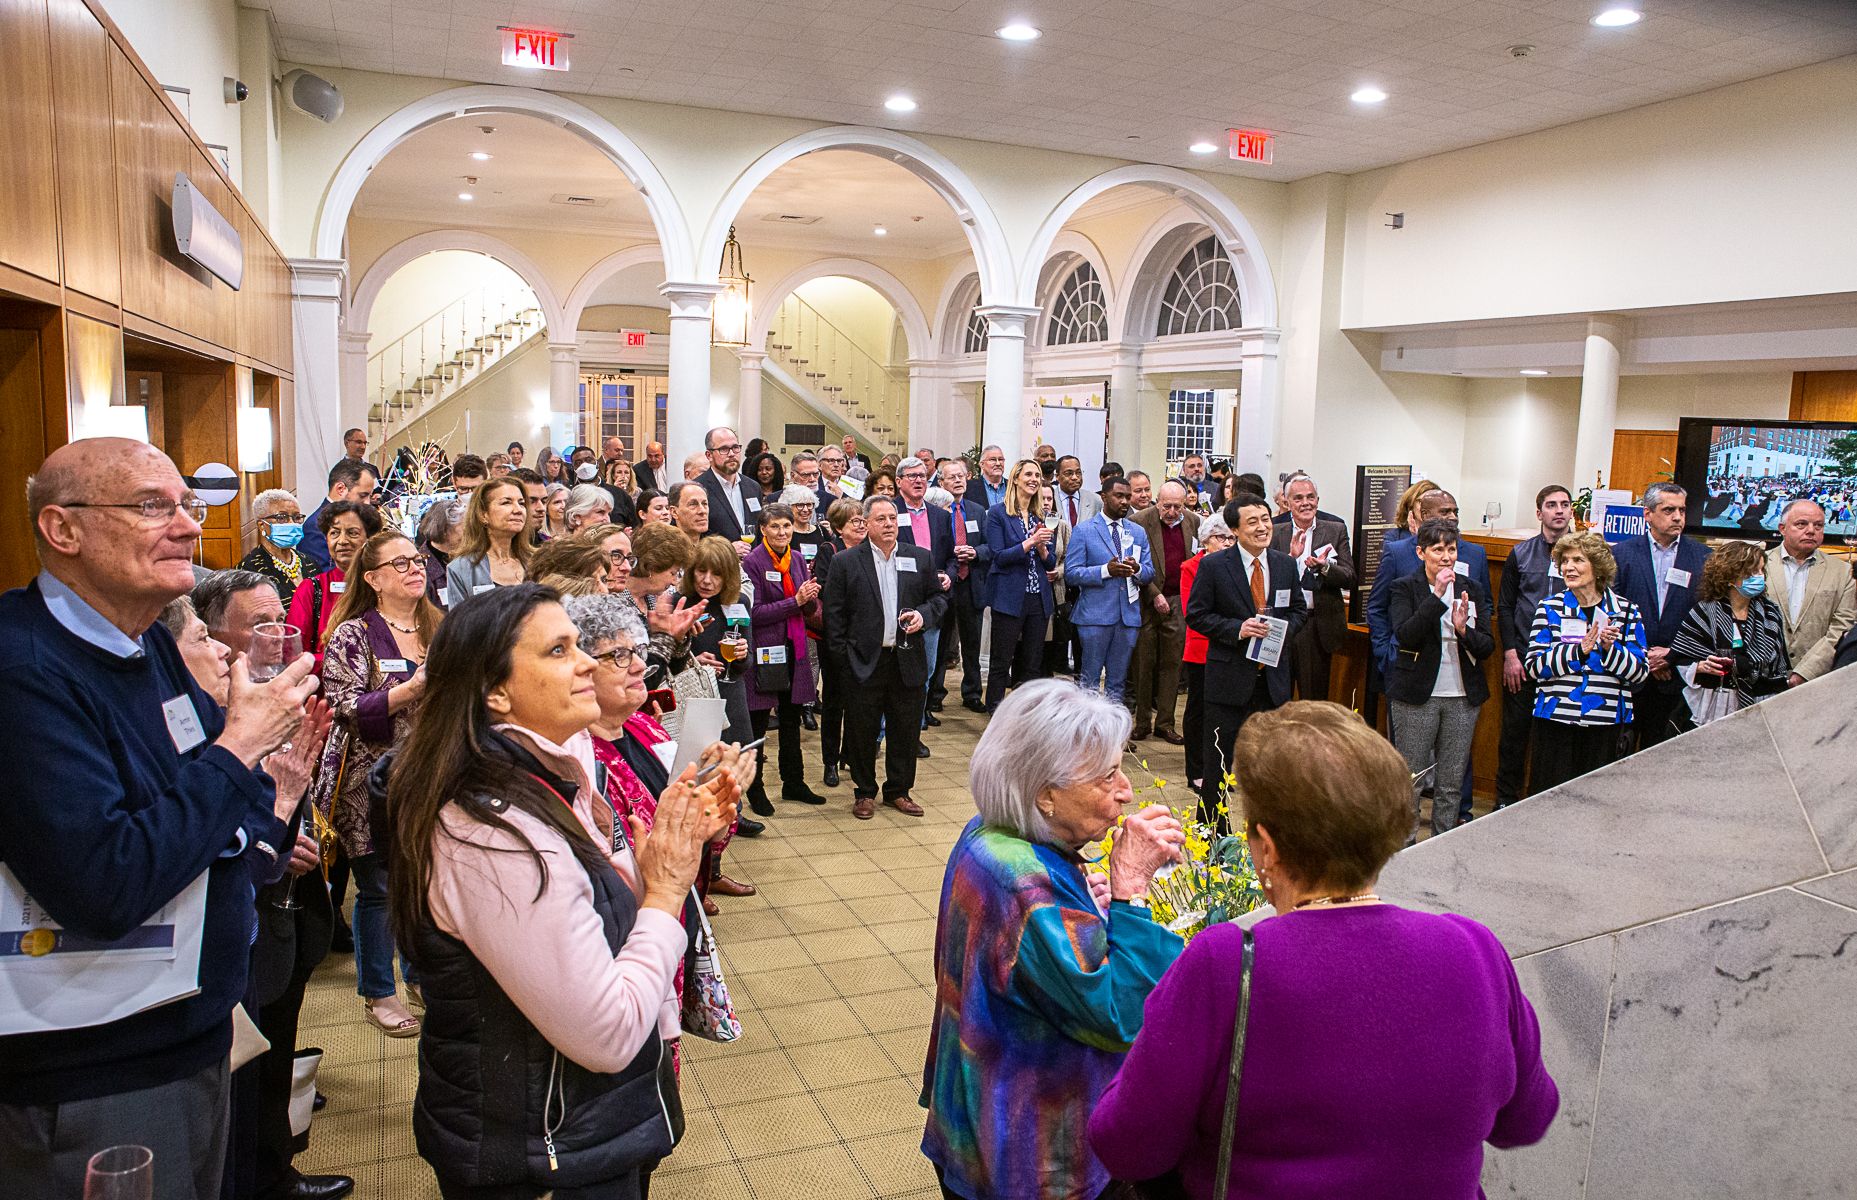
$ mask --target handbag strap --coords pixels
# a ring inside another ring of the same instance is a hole
[[[1238,1102],[1252,988],[1254,949],[1252,931],[1248,928],[1242,930],[1239,996],[1235,1011],[1227,1093],[1222,1123],[1213,1200],[1227,1200],[1229,1193],[1229,1179],[1236,1128]]]

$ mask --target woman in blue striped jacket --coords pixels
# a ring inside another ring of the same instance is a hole
[[[1550,551],[1566,588],[1543,599],[1534,617],[1525,666],[1528,677],[1539,682],[1535,704],[1531,791],[1540,792],[1605,765],[1617,758],[1620,727],[1633,721],[1631,690],[1644,682],[1649,673],[1644,625],[1639,608],[1612,589],[1617,564],[1601,535],[1588,531],[1565,534]]]

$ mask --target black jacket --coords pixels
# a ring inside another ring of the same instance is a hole
[[[1214,703],[1235,707],[1247,704],[1261,676],[1274,706],[1289,701],[1293,685],[1292,656],[1288,647],[1308,617],[1297,564],[1286,553],[1265,549],[1266,611],[1257,613],[1239,548],[1234,547],[1203,558],[1189,596],[1187,626],[1207,637],[1206,694]],[[1289,621],[1284,649],[1276,667],[1262,668],[1244,655],[1250,640],[1241,638],[1238,631],[1245,620],[1259,614]]]
[[[1432,697],[1439,669],[1443,642],[1440,622],[1448,610],[1422,574],[1401,577],[1390,584],[1389,615],[1397,646],[1393,666],[1386,680],[1386,695],[1407,704],[1421,705]],[[1478,583],[1468,576],[1458,575],[1455,582],[1460,594],[1471,595],[1476,617],[1457,637],[1457,649],[1466,699],[1472,706],[1482,706],[1491,696],[1480,665],[1494,652],[1495,644],[1490,628],[1491,604]]]
[[[824,586],[824,617],[828,651],[848,666],[856,683],[863,685],[873,676],[882,648],[884,616],[872,545],[867,541],[833,556]],[[946,612],[947,600],[936,577],[937,569],[927,550],[905,544],[899,539],[895,554],[915,564],[915,570],[898,570],[897,613],[915,609],[923,619],[923,629],[909,636],[910,647],[898,652],[898,665],[904,686],[922,687],[928,679],[925,634],[937,628]]]
[[[236,564],[239,569],[252,571],[265,576],[272,584],[286,608],[293,596],[296,586],[278,565],[263,545],[259,543]],[[299,553],[299,571],[308,568],[309,560]]]
[[[732,542],[740,539],[744,531],[723,491],[721,482],[711,468],[700,474],[696,480],[704,489],[709,501],[709,533],[724,537]],[[762,499],[760,485],[743,473],[737,476],[749,530],[758,528]]]

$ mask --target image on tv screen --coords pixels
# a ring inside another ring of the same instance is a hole
[[[1857,535],[1857,427],[1810,427],[1782,424],[1740,424],[1711,426],[1707,462],[1707,492],[1701,523],[1711,529],[1737,529],[1753,534],[1775,535],[1785,506],[1794,499],[1811,499],[1825,510],[1827,535],[1844,536]]]

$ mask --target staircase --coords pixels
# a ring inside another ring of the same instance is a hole
[[[545,324],[532,292],[523,286],[491,286],[460,296],[369,357],[367,372],[370,426],[374,445],[384,443],[443,400],[460,390],[498,361],[545,333]]]
[[[909,415],[909,382],[870,354],[798,295],[790,293],[782,302],[770,330],[766,347],[770,362],[810,406],[833,416],[881,452],[906,453]]]

